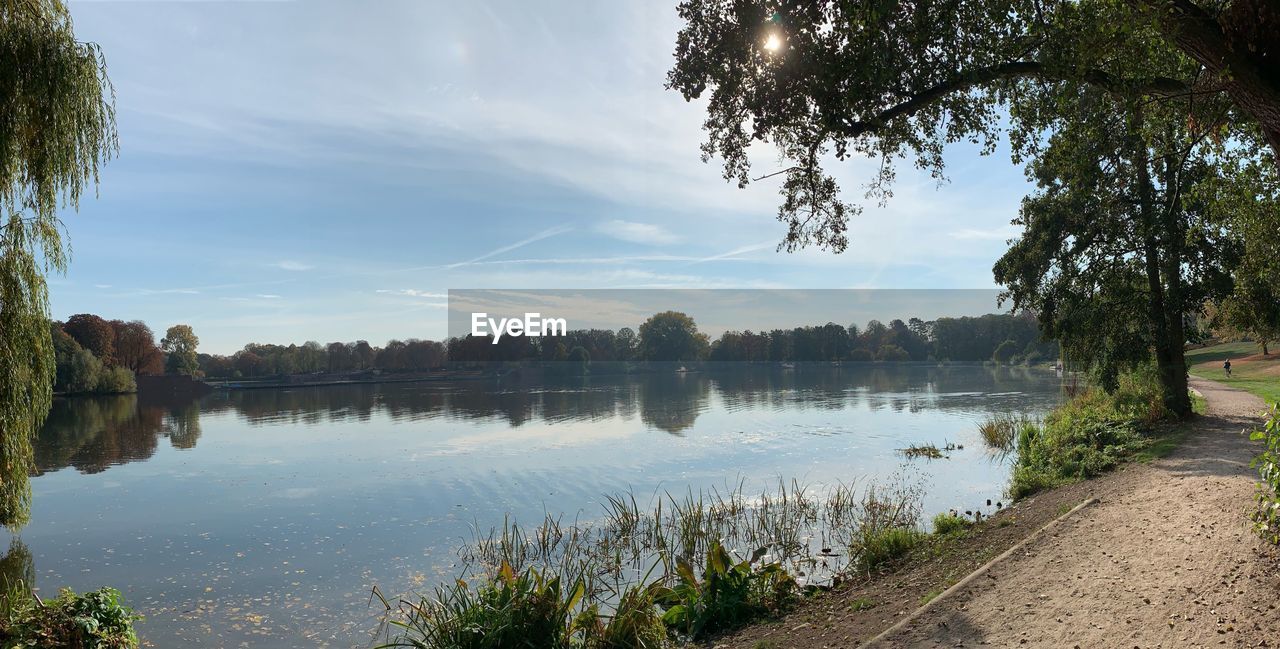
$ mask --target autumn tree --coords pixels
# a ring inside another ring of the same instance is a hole
[[[161,349],[166,355],[166,370],[170,373],[195,376],[198,370],[197,348],[200,341],[189,325],[180,324],[169,327],[161,343]]]
[[[50,334],[46,273],[65,271],[67,259],[57,212],[61,205],[77,206],[84,190],[96,186],[99,166],[116,151],[114,109],[103,57],[96,45],[77,40],[68,11],[61,0],[0,0],[0,146],[0,378],[0,508],[0,522],[11,528],[21,527],[28,520],[30,503],[29,474],[34,470],[31,440],[49,411],[56,369]]]
[[[62,327],[80,346],[93,354],[101,361],[109,365],[114,364],[115,360],[116,330],[111,323],[97,315],[89,314],[77,314],[70,317]]]
[[[164,372],[164,355],[157,345],[152,330],[144,322],[137,320],[128,322],[113,320],[110,324],[114,332],[114,359],[116,363],[140,375],[160,374]]]

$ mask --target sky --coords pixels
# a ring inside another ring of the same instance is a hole
[[[791,254],[775,250],[785,231],[775,218],[779,198],[776,178],[741,189],[723,180],[718,162],[701,162],[703,106],[663,87],[679,25],[674,0],[631,2],[418,1],[322,2],[71,0],[77,36],[102,46],[117,99],[120,155],[105,167],[97,193],[63,216],[72,253],[69,271],[50,280],[53,314],[58,320],[82,312],[148,323],[159,335],[173,323],[191,324],[205,352],[230,353],[248,343],[443,338],[447,324],[445,297],[449,289],[994,288],[990,268],[1017,230],[1010,224],[1029,185],[1004,152],[981,158],[973,147],[958,145],[948,152],[948,182],[943,185],[903,164],[893,198],[883,208],[863,199],[861,189],[875,171],[871,161],[851,160],[832,168],[850,200],[867,206],[849,227],[849,248],[840,255],[812,248]],[[770,149],[761,147],[754,159],[761,175],[782,167]]]

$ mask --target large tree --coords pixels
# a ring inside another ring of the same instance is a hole
[[[782,245],[789,250],[812,244],[839,252],[847,246],[846,223],[860,208],[843,200],[836,179],[823,168],[834,159],[862,156],[878,161],[880,170],[869,179],[868,197],[882,200],[890,194],[897,159],[905,158],[941,177],[945,145],[961,141],[980,143],[989,153],[1010,123],[1004,110],[1015,100],[1038,96],[1060,84],[1086,84],[1105,91],[1159,100],[1224,96],[1238,112],[1255,119],[1273,150],[1280,151],[1280,82],[1276,0],[1195,4],[1186,0],[928,0],[906,3],[883,0],[685,0],[678,7],[686,26],[680,31],[668,86],[690,99],[707,97],[705,158],[722,157],[725,177],[743,186],[754,180],[748,152],[757,141],[775,145],[785,168],[763,176],[782,175],[779,218],[788,228]]]
[[[76,314],[68,318],[63,328],[80,346],[94,354],[102,362],[109,365],[115,364],[116,330],[111,323],[99,316],[92,314]]]
[[[67,255],[56,210],[62,205],[76,206],[84,190],[96,184],[99,165],[114,153],[116,145],[112,92],[106,77],[104,61],[96,45],[77,41],[69,14],[60,0],[0,0],[0,523],[13,528],[22,526],[29,516],[30,492],[28,474],[33,468],[32,438],[50,408],[55,368],[50,332],[46,272],[65,270]]]
[[[198,367],[197,349],[200,341],[189,325],[179,324],[168,328],[164,337],[161,342],[161,349],[166,355],[166,370],[172,374],[196,375]]]
[[[1185,322],[1208,301],[1228,293],[1240,252],[1237,242],[1227,234],[1228,223],[1215,189],[1232,165],[1226,151],[1236,146],[1217,128],[1206,131],[1187,116],[1188,107],[1173,101],[1149,106],[1142,98],[1119,96],[1084,86],[1059,94],[1060,103],[1072,107],[1071,118],[1058,118],[1051,137],[1028,169],[1040,189],[1024,201],[1017,222],[1024,229],[995,267],[995,275],[1017,307],[1036,312],[1047,335],[1062,341],[1069,358],[1097,371],[1103,387],[1114,388],[1120,371],[1154,357],[1168,410],[1180,415],[1190,414],[1184,352],[1186,337]]]
[[[127,368],[139,375],[161,374],[164,370],[164,356],[156,343],[153,332],[144,322],[137,320],[128,322],[114,320],[109,322],[115,333],[115,348],[114,359],[117,364]]]
[[[638,355],[645,361],[699,361],[707,355],[709,348],[709,342],[707,336],[699,331],[694,320],[685,313],[673,311],[667,311],[653,315],[639,327]]]

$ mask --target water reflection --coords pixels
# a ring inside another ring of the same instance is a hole
[[[915,464],[935,488],[924,506],[931,512],[999,497],[1009,470],[982,452],[974,428],[987,413],[1043,411],[1059,400],[1058,381],[1051,372],[972,366],[751,367],[738,365],[697,372],[534,380],[530,376],[456,383],[396,383],[221,392],[190,402],[167,402],[129,396],[58,400],[36,443],[33,520],[0,565],[5,574],[36,575],[42,588],[116,586],[147,616],[140,633],[155,646],[351,647],[367,645],[368,588],[375,584],[391,596],[454,577],[458,542],[507,518],[538,522],[549,513],[573,520],[599,516],[601,495],[630,489],[639,496],[793,477],[812,485],[889,476],[901,468],[904,444],[950,440],[968,444],[944,462]]]
[[[159,437],[167,437],[174,448],[193,449],[200,435],[199,408],[195,402],[159,403],[140,400],[136,394],[106,397],[86,397],[55,400],[35,447],[35,459],[38,472],[55,471],[69,466],[88,474],[101,472],[111,466],[150,458],[156,452]]]
[[[714,398],[727,409],[782,409],[799,407],[836,410],[860,405],[864,399],[870,407],[915,412],[928,408],[977,408],[975,400],[999,393],[1024,391],[1029,381],[1052,381],[1052,375],[1030,368],[991,368],[969,365],[932,366],[890,365],[833,366],[821,364],[784,368],[776,366],[746,367],[736,364],[698,372],[550,379],[534,383],[517,379],[472,381],[448,384],[429,383],[332,386],[328,387],[224,392],[205,398],[200,407],[209,412],[232,411],[252,424],[318,424],[369,420],[377,413],[399,422],[438,418],[453,420],[500,420],[514,428],[533,422],[598,421],[638,414],[646,425],[675,435],[692,427]]]

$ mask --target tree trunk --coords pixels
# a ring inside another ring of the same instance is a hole
[[[1140,105],[1134,108],[1131,117],[1131,160],[1136,174],[1144,259],[1144,269],[1149,292],[1148,309],[1157,373],[1161,386],[1163,404],[1168,410],[1180,417],[1190,414],[1190,403],[1187,391],[1185,359],[1181,339],[1183,327],[1180,314],[1175,318],[1170,318],[1170,305],[1167,300],[1165,281],[1171,278],[1162,277],[1162,266],[1169,268],[1168,264],[1162,263],[1161,240],[1168,241],[1161,226],[1169,221],[1158,216],[1148,157],[1149,148],[1140,133],[1143,118]]]

